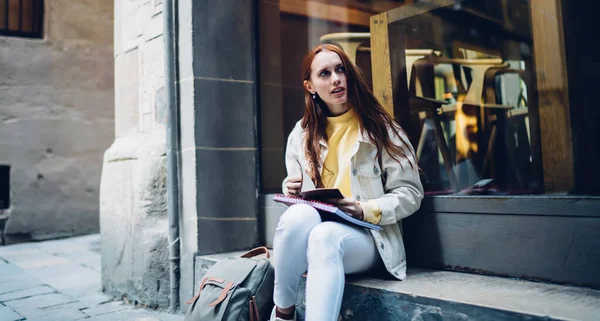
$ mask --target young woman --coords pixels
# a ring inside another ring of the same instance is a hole
[[[381,225],[381,232],[330,221],[323,222],[315,209],[306,205],[295,205],[288,208],[279,221],[273,243],[275,276],[274,307],[270,321],[296,320],[295,306],[298,283],[304,272],[308,271],[306,289],[306,321],[330,320],[338,320],[346,274],[366,272],[382,262],[390,274],[401,281],[406,275],[405,252],[398,221],[412,214],[419,208],[423,193],[413,149],[404,133],[378,102],[367,85],[362,74],[350,61],[342,50],[332,45],[318,45],[308,52],[303,63],[305,98],[304,116],[289,135],[286,153],[287,178],[283,182],[283,192],[288,195],[296,195],[300,192],[303,169],[310,176],[317,187],[338,188],[346,198],[334,201],[341,210],[358,219]]]

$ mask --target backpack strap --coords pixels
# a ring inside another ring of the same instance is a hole
[[[185,302],[185,304],[191,304],[199,297],[202,290],[206,283],[208,278],[204,277],[206,278],[203,278],[201,284],[200,284],[198,293],[191,299],[190,300]]]
[[[221,284],[225,282],[223,279],[212,277],[204,277],[201,282],[198,292],[193,298],[186,302],[184,303],[189,304],[193,303],[199,296],[200,296],[201,292],[206,284],[206,283],[210,281],[213,282],[221,283]]]
[[[233,286],[235,284],[232,282],[228,282],[221,292],[219,297],[215,301],[208,305],[208,307],[213,307],[217,305],[222,302],[226,298],[229,291]]]
[[[251,250],[241,256],[243,258],[252,258],[259,255],[264,254],[265,254],[267,259],[270,258],[270,254],[268,249],[266,247],[262,246],[263,247],[258,247]]]

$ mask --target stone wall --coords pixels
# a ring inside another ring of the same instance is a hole
[[[5,244],[98,232],[98,191],[103,153],[113,139],[113,49],[113,2],[90,0],[71,1],[65,0],[53,0],[45,2],[44,40],[0,36],[0,158],[0,165],[10,166],[10,208],[0,213],[0,233]]]
[[[223,0],[216,6],[210,1],[178,0],[176,57],[180,139],[179,161],[180,191],[180,242],[168,240],[168,221],[166,203],[165,133],[164,46],[162,32],[161,0],[115,0],[115,141],[105,154],[101,184],[100,203],[103,287],[111,295],[128,297],[132,301],[163,308],[169,305],[169,246],[180,246],[180,302],[193,297],[194,257],[199,253],[216,253],[250,248],[258,244],[257,197],[257,126],[255,46],[255,9],[251,1]],[[188,306],[180,304],[183,313]]]
[[[164,56],[162,2],[157,0],[135,0],[125,1],[115,0],[115,23],[114,46],[115,76],[115,140],[104,156],[100,193],[100,220],[102,240],[102,281],[104,290],[110,295],[127,297],[130,301],[163,308],[169,305],[168,221],[166,199],[166,169],[165,144],[166,140],[165,123]]]

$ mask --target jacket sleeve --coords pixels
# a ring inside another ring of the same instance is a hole
[[[283,193],[287,195],[288,193],[286,186],[287,181],[292,177],[296,177],[301,176],[301,169],[299,164],[298,164],[301,146],[300,147],[301,142],[298,125],[292,131],[288,137],[285,154],[285,164],[287,173],[287,177],[283,180],[282,185],[282,189]]]
[[[419,209],[424,195],[423,187],[419,177],[418,166],[415,156],[414,150],[405,134],[401,132],[399,137],[391,133],[394,143],[402,147],[408,159],[397,157],[401,162],[395,160],[384,150],[382,154],[382,171],[385,176],[384,195],[379,198],[375,199],[382,215],[378,225],[385,225],[394,224],[402,219],[411,215]]]

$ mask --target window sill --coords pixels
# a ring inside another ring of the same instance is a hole
[[[420,211],[431,212],[456,213],[503,214],[504,215],[537,215],[591,217],[600,217],[600,197],[594,196],[580,196],[562,195],[543,194],[539,195],[499,196],[444,195],[432,196],[428,196],[423,200]]]

